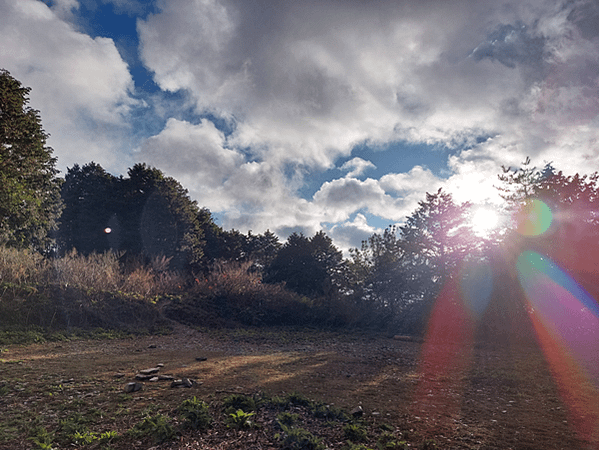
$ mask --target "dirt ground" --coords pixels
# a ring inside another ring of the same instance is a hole
[[[419,448],[428,440],[434,440],[437,449],[599,449],[599,398],[593,386],[574,395],[549,364],[537,344],[430,343],[396,339],[379,335],[257,330],[199,331],[180,326],[170,335],[99,341],[74,341],[4,347],[0,356],[0,409],[3,417],[0,421],[0,449],[35,448],[23,433],[27,423],[56,428],[62,418],[76,409],[83,414],[93,408],[96,412],[94,428],[124,430],[134,426],[144,408],[171,413],[184,399],[196,396],[212,404],[232,393],[280,395],[293,392],[349,410],[361,405],[370,428],[384,424],[400,432],[408,447]],[[206,434],[212,437],[183,434],[177,441],[156,445],[151,448],[279,448],[266,431],[245,432],[227,429]],[[172,389],[169,382],[145,382],[142,391],[124,395],[124,387],[140,370],[163,364],[159,373],[194,379],[196,383],[192,388]],[[149,448],[150,444],[125,440],[104,448]],[[343,437],[336,440],[330,437],[326,448],[347,448]]]

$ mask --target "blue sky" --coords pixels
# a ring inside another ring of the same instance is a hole
[[[517,165],[529,156],[538,167],[549,161],[567,173],[588,173],[598,170],[599,104],[599,9],[595,1],[494,0],[466,1],[442,0],[320,1],[218,0],[0,0],[0,65],[32,90],[31,105],[39,110],[60,170],[94,161],[118,176],[137,162],[146,162],[180,181],[200,205],[210,209],[224,228],[259,233],[269,229],[285,239],[292,230],[310,235],[323,228],[344,251],[388,225],[402,222],[425,196],[443,186],[459,201],[487,202],[496,200],[495,184],[501,165]]]

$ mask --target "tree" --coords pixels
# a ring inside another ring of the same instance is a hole
[[[115,191],[119,180],[107,172],[98,164],[92,162],[81,167],[75,164],[72,168],[68,168],[61,191],[62,200],[65,207],[61,217],[61,223],[58,235],[58,246],[61,254],[74,248],[85,255],[94,252],[103,252],[110,249],[118,250],[120,246],[119,239],[121,232],[117,218],[119,210],[119,197]]]
[[[128,178],[117,178],[109,174],[99,164],[91,163],[80,168],[77,164],[68,171],[62,191],[65,207],[59,235],[62,250],[67,251],[74,248],[83,253],[102,252],[109,249],[123,251],[133,256],[141,256],[148,260],[158,257],[169,258],[171,269],[183,270],[200,269],[204,255],[204,227],[208,227],[211,222],[210,215],[203,214],[197,207],[197,203],[189,198],[188,193],[175,179],[166,176],[158,169],[149,167],[144,164],[137,164],[128,171]]]
[[[150,167],[143,163],[134,165],[128,172],[129,178],[123,180],[123,196],[125,209],[121,211],[122,220],[124,249],[144,256],[149,259],[161,256],[171,258],[170,269],[187,270],[200,267],[202,261],[205,242],[199,218],[199,210],[196,202],[190,199],[187,191],[173,178],[167,177],[158,169]]]
[[[405,302],[406,294],[406,282],[402,267],[404,253],[397,235],[397,230],[396,226],[390,226],[381,234],[375,233],[362,243],[361,249],[350,249],[351,260],[349,264],[350,270],[354,277],[353,284],[356,294],[375,316],[377,321],[389,321],[402,307]]]
[[[405,225],[400,227],[401,235],[401,246],[404,252],[404,268],[412,291],[417,298],[434,297],[440,288],[453,274],[459,263],[468,255],[476,240],[466,220],[470,203],[456,205],[451,195],[439,189],[435,194],[426,193],[426,201],[419,202],[419,207],[412,215],[407,218]]]
[[[332,240],[322,230],[310,239],[300,233],[292,233],[279,251],[266,270],[265,282],[272,283],[285,282],[288,288],[300,294],[315,297],[331,295],[338,284],[338,278],[343,261],[342,252],[333,245]]]
[[[48,136],[43,130],[39,111],[35,110],[28,106],[30,89],[23,86],[5,70],[0,70],[0,242],[19,248],[32,248],[43,253],[51,250],[52,244],[50,232],[55,229],[61,210],[60,197],[60,181],[57,177],[56,160],[52,155],[52,149],[45,144]]]

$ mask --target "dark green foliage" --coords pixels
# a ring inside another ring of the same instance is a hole
[[[186,271],[200,268],[203,264],[204,250],[204,230],[214,226],[208,213],[199,211],[196,202],[188,198],[188,192],[173,178],[165,177],[160,170],[138,163],[128,171],[129,178],[117,178],[109,174],[100,166],[92,162],[82,167],[76,165],[68,170],[62,190],[62,197],[65,207],[58,234],[60,250],[64,253],[75,247],[82,254],[99,253],[110,250],[127,252],[128,257],[141,256],[147,261],[161,257],[168,261],[170,269]]]
[[[279,414],[278,414],[276,418],[278,424],[281,426],[281,425],[289,427],[295,424],[299,419],[299,415],[287,412],[283,412]]]
[[[168,417],[161,414],[156,414],[153,416],[147,415],[130,430],[129,433],[136,438],[150,438],[154,443],[160,444],[172,440],[176,437],[177,433],[170,420]]]
[[[42,128],[39,112],[28,106],[30,88],[25,88],[5,70],[0,70],[0,243],[19,248],[32,248],[45,254],[52,250],[52,240],[49,233],[55,229],[57,220],[61,210],[59,194],[60,190],[60,181],[57,177],[56,158],[52,157],[52,149],[46,146],[47,135]]]
[[[177,411],[182,421],[183,428],[188,428],[196,430],[205,430],[211,425],[213,420],[210,414],[208,405],[195,397],[182,401],[182,404],[178,407]]]
[[[256,400],[252,397],[241,394],[232,394],[223,399],[223,407],[226,414],[234,413],[238,410],[243,410],[244,412],[248,412],[255,411],[257,406],[256,404]]]
[[[364,425],[357,423],[349,423],[343,426],[343,430],[345,439],[354,442],[363,442],[367,441],[368,437],[367,431]]]
[[[73,248],[85,255],[95,252],[102,253],[112,248],[117,251],[120,244],[111,242],[112,238],[118,238],[122,232],[116,221],[118,209],[117,197],[115,191],[118,180],[107,172],[98,164],[92,162],[81,167],[77,164],[68,170],[61,191],[62,199],[66,207],[61,216],[61,224],[58,235],[59,247],[62,251],[67,251]],[[112,233],[106,233],[105,228],[110,226]]]
[[[313,434],[306,430],[301,428],[291,428],[283,426],[283,435],[278,435],[281,442],[281,448],[284,450],[324,450],[325,446],[321,443],[321,439],[317,438]]]
[[[343,263],[342,253],[333,245],[332,241],[322,230],[310,239],[301,234],[295,233],[290,236],[267,268],[265,276],[265,282],[272,283],[284,282],[287,288],[300,294],[315,297],[331,295],[337,288],[337,276]]]

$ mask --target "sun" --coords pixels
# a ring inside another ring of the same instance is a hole
[[[471,220],[471,225],[475,234],[480,237],[487,237],[500,226],[500,216],[498,212],[488,207],[479,207],[474,210]]]

